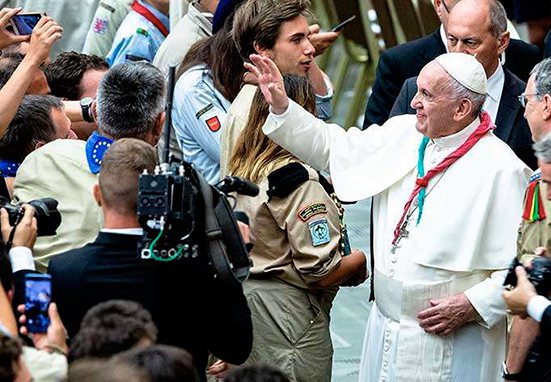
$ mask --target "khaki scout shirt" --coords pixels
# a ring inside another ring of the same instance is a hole
[[[251,271],[251,278],[272,276],[301,288],[307,288],[311,284],[324,278],[340,263],[341,255],[338,250],[340,237],[340,227],[339,212],[334,202],[319,182],[318,174],[311,168],[305,165],[309,174],[309,179],[285,198],[274,197],[269,201],[266,192],[268,188],[268,179],[263,180],[260,184],[260,194],[256,197],[237,196],[239,209],[243,209],[250,216],[251,240],[255,244],[250,254],[253,264]]]
[[[517,256],[522,263],[525,263],[535,257],[534,250],[539,247],[545,247],[551,250],[551,201],[547,200],[547,185],[540,180],[540,188],[544,209],[546,213],[546,217],[545,219],[533,222],[529,222],[523,219],[522,220],[519,228],[517,240]],[[526,205],[526,194],[524,202]]]

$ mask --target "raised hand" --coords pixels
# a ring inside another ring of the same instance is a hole
[[[28,41],[30,40],[30,36],[18,36],[10,32],[6,29],[10,22],[10,19],[21,11],[21,8],[2,8],[0,11],[0,50],[17,43]]]
[[[309,27],[310,31],[310,35],[308,36],[310,43],[314,46],[315,50],[315,56],[318,56],[324,53],[327,48],[333,44],[340,34],[340,32],[335,32],[331,31],[327,32],[320,32],[320,28],[318,24],[314,24]]]
[[[247,70],[257,77],[259,86],[266,100],[271,107],[273,113],[278,115],[283,113],[287,110],[289,103],[285,89],[282,75],[276,65],[270,58],[261,56],[253,53],[250,57],[252,63],[245,63],[244,65]]]
[[[62,38],[63,28],[58,24],[49,16],[43,16],[39,21],[33,30],[30,41],[30,46],[27,55],[36,63],[40,65],[49,58],[51,49],[55,42]]]

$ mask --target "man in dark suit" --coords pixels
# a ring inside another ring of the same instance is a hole
[[[363,126],[364,129],[374,123],[381,125],[389,118],[389,114],[405,80],[418,75],[421,69],[429,62],[439,55],[446,53],[448,20],[449,13],[459,0],[433,0],[436,11],[442,23],[439,29],[431,34],[416,40],[396,46],[383,52],[380,57],[377,68],[376,79],[366,108]],[[505,51],[505,67],[524,81],[528,79],[530,70],[541,59],[539,50],[536,46],[528,44],[520,40],[511,39],[509,45]]]
[[[134,139],[122,139],[114,142],[103,158],[98,183],[94,187],[94,197],[102,209],[105,225],[94,242],[55,257],[50,263],[48,270],[52,277],[53,300],[57,302],[60,314],[70,336],[77,332],[81,320],[87,310],[99,302],[115,299],[123,299],[137,301],[150,311],[159,330],[158,342],[183,347],[193,355],[198,370],[205,370],[208,351],[227,362],[237,364],[244,362],[248,356],[252,346],[252,328],[250,312],[240,283],[222,285],[219,279],[214,279],[206,256],[167,263],[141,259],[136,249],[143,232],[136,213],[139,175],[145,169],[152,173],[156,163],[155,149],[145,142]]]
[[[449,49],[454,52],[461,52],[476,55],[477,59],[483,64],[488,78],[488,96],[483,108],[489,113],[496,125],[495,134],[510,146],[517,156],[533,169],[537,169],[537,162],[531,146],[533,142],[528,124],[523,115],[524,110],[517,98],[525,89],[526,84],[505,67],[500,64],[500,55],[508,47],[509,37],[506,28],[506,14],[501,4],[496,0],[490,0],[482,2],[474,0],[464,0],[451,11],[448,23]],[[390,113],[390,117],[403,114],[415,114],[415,110],[411,107],[410,103],[417,93],[416,77],[406,80]]]

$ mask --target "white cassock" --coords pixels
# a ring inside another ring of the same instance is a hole
[[[353,127],[346,132],[340,126],[323,123],[291,101],[290,107],[283,116],[270,115],[263,129],[268,136],[302,160],[321,170],[330,170],[335,190],[342,201],[354,201],[373,196],[373,239],[375,263],[374,278],[376,300],[368,321],[360,370],[360,381],[500,381],[500,364],[505,359],[506,341],[505,306],[501,297],[502,283],[506,269],[516,253],[516,233],[521,216],[523,195],[531,172],[500,139],[489,133],[460,159],[429,182],[421,221],[416,225],[418,209],[415,203],[410,209],[409,236],[402,239],[396,253],[391,253],[393,232],[416,181],[418,149],[422,136],[415,128],[416,117],[412,115],[394,117],[382,126],[372,126],[363,132]],[[418,323],[417,314],[430,306],[429,300],[448,297],[462,292],[465,294],[478,313],[479,319],[466,325],[447,337],[425,333]],[[478,119],[457,134],[432,140],[427,146],[424,162],[426,173],[462,144],[480,123]]]

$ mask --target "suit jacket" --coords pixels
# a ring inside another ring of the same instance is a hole
[[[58,307],[60,315],[70,336],[75,334],[86,311],[97,303],[113,299],[125,299],[137,301],[150,311],[159,331],[158,342],[183,347],[191,353],[199,371],[205,370],[208,350],[221,359],[234,364],[243,363],[249,355],[252,344],[252,326],[250,312],[240,283],[225,285],[213,278],[211,268],[201,255],[197,259],[164,263],[139,259],[136,246],[141,236],[100,232],[96,240],[79,249],[72,250],[54,257],[49,264],[48,270],[52,277],[52,296]]]
[[[547,382],[551,380],[551,328],[551,306],[548,306],[544,311],[540,325],[540,332],[533,343],[526,357],[523,367],[520,382],[534,382],[545,381]]]
[[[405,80],[418,75],[424,66],[439,55],[447,52],[440,35],[440,29],[437,29],[434,33],[413,41],[390,48],[381,54],[376,71],[376,78],[366,108],[363,129],[374,123],[381,125],[389,118],[389,114]],[[534,45],[528,44],[520,40],[512,39],[505,53],[505,67],[524,81],[528,79],[530,70],[542,59],[538,48]]]
[[[495,123],[496,127],[494,134],[508,144],[518,157],[527,165],[534,170],[537,168],[537,160],[534,154],[532,147],[533,142],[528,124],[523,115],[524,110],[517,98],[525,89],[525,83],[513,74],[508,69],[504,68],[504,85],[502,93]],[[415,114],[415,111],[410,104],[417,91],[416,77],[406,80],[393,106],[389,117],[405,114]]]

